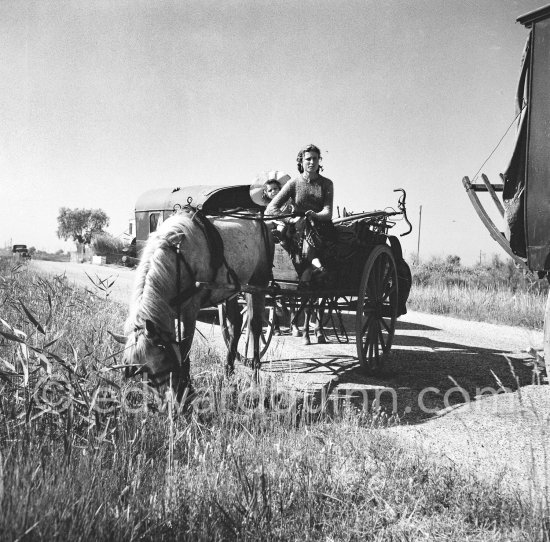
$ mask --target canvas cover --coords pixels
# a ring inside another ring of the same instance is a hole
[[[527,257],[525,229],[525,194],[527,147],[527,128],[529,85],[529,70],[531,50],[531,34],[529,34],[522,56],[520,76],[515,101],[517,120],[516,139],[511,158],[504,174],[503,200],[505,212],[506,235],[513,253],[521,257]]]

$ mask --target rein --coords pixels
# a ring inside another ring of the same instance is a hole
[[[181,250],[181,242],[175,247],[176,253],[176,291],[180,296],[180,257],[183,261],[186,268],[193,278],[195,278],[191,268],[188,263],[183,256]],[[177,341],[181,348],[182,341],[181,330],[181,317],[180,304],[178,304],[177,313],[177,322],[178,326],[177,337]]]
[[[297,213],[291,213],[272,215],[266,215],[264,214],[260,216],[256,214],[248,212],[249,213],[241,213],[237,211],[229,211],[225,212],[219,211],[208,216],[221,217],[228,217],[254,221],[261,222],[269,222],[275,220],[279,220],[287,218],[292,218],[304,216],[303,214]]]
[[[163,334],[168,334],[169,338],[161,336],[159,346],[167,347],[171,344],[177,344],[181,346],[183,341],[181,315],[181,305],[195,294],[201,288],[196,285],[197,279],[196,274],[185,257],[182,248],[183,238],[177,245],[165,238],[167,244],[166,248],[172,250],[176,256],[176,295],[169,302],[171,306],[175,308],[177,315],[177,336],[175,341],[171,339],[172,335],[164,329]],[[191,219],[201,230],[208,244],[212,256],[211,261],[212,280],[214,280],[219,269],[223,264],[227,271],[227,282],[235,287],[235,295],[242,289],[238,276],[227,261],[225,254],[222,240],[218,230],[201,210],[188,204],[181,210],[192,215]],[[229,213],[224,213],[216,216],[229,216],[242,219],[253,220],[260,222],[261,235],[265,246],[267,262],[272,261],[274,251],[270,249],[269,234],[265,219],[255,217]],[[181,291],[182,275],[182,265],[194,284]],[[136,327],[135,333],[144,333],[143,327]],[[217,235],[219,239],[212,238]]]

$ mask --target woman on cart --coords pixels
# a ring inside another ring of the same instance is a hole
[[[309,234],[303,242],[307,244],[307,259],[310,264],[303,272],[301,276],[301,282],[309,283],[312,279],[316,282],[324,282],[327,277],[327,271],[319,259],[323,257],[322,250],[322,245],[334,239],[335,231],[332,221],[333,207],[333,182],[320,174],[323,169],[320,163],[322,159],[321,152],[317,146],[310,144],[299,151],[297,158],[297,168],[300,175],[285,184],[280,191],[271,201],[266,210],[266,215],[273,216],[284,214],[285,205],[291,204],[295,213],[302,216],[295,222],[296,230],[302,233],[305,229],[305,220],[311,220],[322,239],[315,240],[315,236]],[[286,219],[294,222],[297,219]]]

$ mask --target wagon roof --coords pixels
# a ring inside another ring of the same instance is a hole
[[[526,26],[530,26],[534,22],[538,20],[548,18],[550,15],[550,5],[546,5],[529,12],[517,18],[517,22]]]
[[[167,187],[151,190],[144,193],[139,197],[136,203],[135,211],[172,210],[175,205],[183,206],[189,203],[189,197],[192,205],[200,205],[206,210],[218,210],[224,208],[244,207],[249,208],[256,207],[249,196],[250,185],[235,185],[231,186],[211,185],[196,185],[191,186],[171,188]]]

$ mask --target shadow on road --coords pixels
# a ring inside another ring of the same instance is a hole
[[[534,384],[533,357],[495,349],[473,347],[451,342],[441,342],[424,336],[396,336],[390,359],[380,374],[375,376],[366,376],[357,365],[346,370],[340,376],[337,389],[348,390],[355,396],[352,401],[358,405],[364,404],[365,398],[363,390],[367,390],[369,401],[376,399],[389,412],[396,411],[402,422],[412,424],[422,422],[458,405],[474,401],[482,395],[496,394],[505,391],[516,391],[519,387]]]
[[[533,357],[499,349],[475,347],[455,342],[440,341],[423,335],[427,332],[437,332],[441,329],[426,325],[400,321],[397,325],[391,355],[380,374],[368,376],[363,373],[355,353],[354,321],[350,314],[343,320],[350,342],[340,345],[334,332],[327,331],[328,345],[303,346],[301,338],[290,337],[288,329],[283,329],[285,346],[279,351],[275,349],[261,365],[266,374],[292,375],[298,383],[312,381],[311,394],[316,402],[321,402],[330,397],[330,401],[349,400],[355,407],[372,409],[374,401],[388,413],[397,413],[402,423],[416,424],[442,414],[447,409],[475,400],[481,395],[496,394],[504,390],[511,391],[534,382]],[[201,321],[217,325],[217,311],[201,312]]]
[[[396,323],[396,331],[398,334],[400,330],[407,330],[430,331],[438,331],[441,329],[430,326],[422,324],[419,324],[411,322],[399,321],[399,319]]]
[[[294,357],[291,359],[277,359],[263,362],[262,368],[271,373],[297,373],[304,374],[316,372],[317,373],[328,373],[333,376],[341,376],[358,367],[357,357],[341,355],[337,356],[315,356],[311,357]]]

